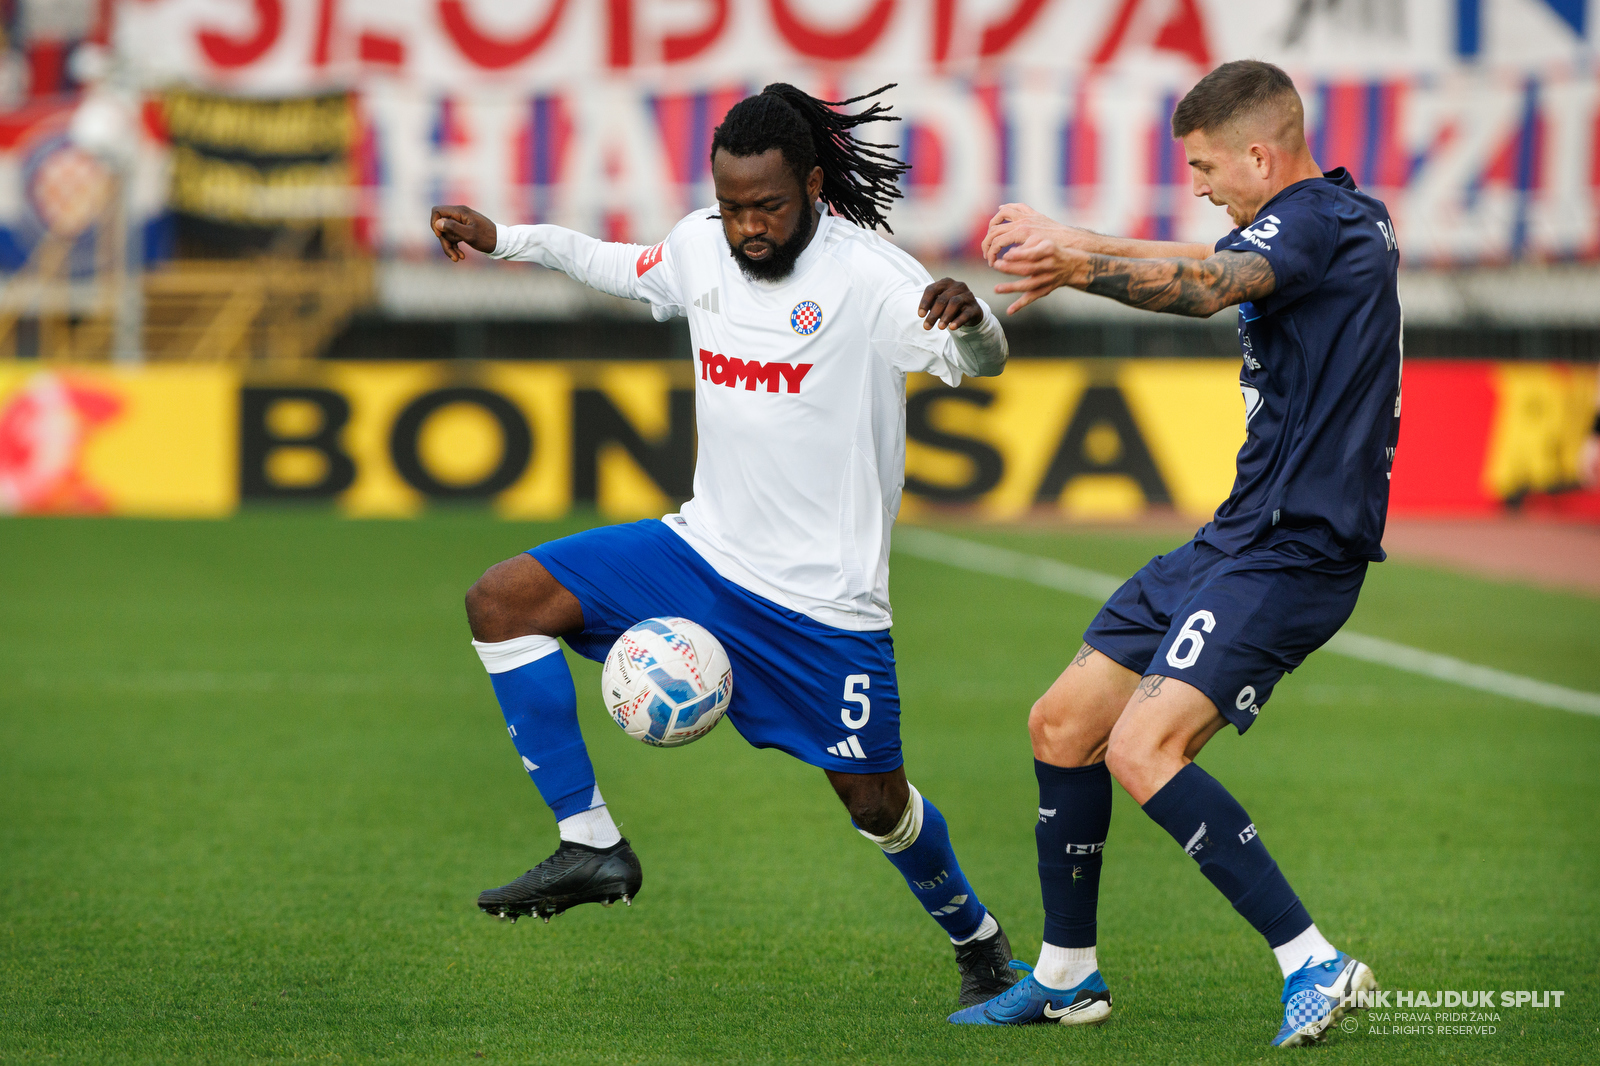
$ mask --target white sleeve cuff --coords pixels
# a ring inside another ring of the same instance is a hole
[[[959,357],[959,363],[963,371],[972,376],[994,376],[1002,371],[1008,357],[1008,342],[1002,326],[987,304],[979,298],[978,302],[984,311],[981,321],[953,330],[953,338]]]
[[[509,226],[496,223],[496,246],[488,255],[496,259],[513,259],[526,250],[530,242],[532,226]]]

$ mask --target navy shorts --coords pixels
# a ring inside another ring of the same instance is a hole
[[[1178,679],[1202,691],[1241,734],[1251,725],[1278,681],[1339,630],[1354,609],[1368,562],[1331,560],[1291,543],[1232,557],[1203,541],[1193,541],[1146,564],[1109,599],[1085,632],[1084,642],[1140,676],[1159,675]]]
[[[903,764],[899,733],[899,701],[892,641],[888,630],[861,632],[833,628],[771,602],[722,577],[662,520],[648,520],[629,524],[600,527],[542,545],[528,552],[579,600],[585,628],[565,638],[571,649],[590,659],[603,662],[618,636],[637,622],[650,617],[679,616],[697,622],[718,638],[731,660],[734,692],[726,716],[752,746],[776,748],[822,769],[852,773],[890,772]]]

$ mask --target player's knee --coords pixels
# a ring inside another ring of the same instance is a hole
[[[830,775],[830,780],[856,826],[876,836],[888,835],[901,819],[905,809],[906,797],[897,793],[887,775]]]
[[[486,587],[482,577],[467,590],[464,606],[470,626],[476,636],[483,624],[492,613],[492,595]]]
[[[894,830],[900,819],[902,811],[892,810],[881,794],[868,798],[857,799],[853,797],[845,801],[854,825],[876,836],[885,836]]]
[[[1028,727],[1033,753],[1039,760],[1058,766],[1085,766],[1099,761],[1104,757],[1105,739],[1103,729],[1096,730],[1093,722],[1074,715],[1071,707],[1046,696],[1035,702],[1029,713]]]
[[[1042,697],[1031,706],[1028,718],[1028,729],[1033,748],[1037,752],[1053,746],[1053,741],[1061,729],[1060,708],[1053,706],[1046,697]]]
[[[1135,791],[1132,786],[1141,781],[1150,763],[1150,753],[1137,736],[1126,733],[1118,733],[1113,735],[1107,747],[1105,761],[1110,773],[1131,792]]]
[[[501,569],[505,564],[499,564],[488,569],[469,589],[465,598],[465,608],[469,624],[475,639],[482,641],[495,641],[507,638],[498,632],[502,627],[501,623],[506,614],[508,591]]]

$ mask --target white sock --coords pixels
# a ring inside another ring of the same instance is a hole
[[[496,674],[510,671],[560,651],[560,644],[555,638],[542,635],[527,635],[500,642],[481,642],[474,639],[472,643],[488,673]]]
[[[1039,958],[1033,974],[1038,983],[1049,989],[1065,990],[1075,987],[1098,970],[1095,945],[1085,948],[1070,948],[1044,943],[1041,947]]]
[[[561,840],[601,848],[606,848],[618,843],[622,838],[605,804],[558,821]],[[598,788],[595,793],[598,799]]]
[[[978,929],[972,934],[966,938],[958,940],[954,937],[950,937],[952,944],[963,945],[976,939],[990,937],[1000,930],[997,921],[986,911],[985,916]]]
[[[1313,923],[1306,930],[1290,941],[1273,949],[1284,978],[1309,964],[1321,963],[1337,958],[1338,950],[1327,941]]]

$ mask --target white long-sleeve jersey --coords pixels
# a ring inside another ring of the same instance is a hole
[[[824,214],[789,278],[772,284],[746,278],[733,259],[715,208],[691,213],[656,247],[606,243],[554,225],[499,227],[495,258],[536,262],[612,295],[649,302],[656,320],[688,316],[695,362],[698,451],[693,498],[665,521],[722,576],[756,594],[832,627],[862,631],[889,628],[888,564],[891,530],[899,509],[904,478],[906,372],[927,370],[954,387],[965,376],[998,375],[1008,355],[1004,332],[986,304],[982,322],[957,331],[925,330],[917,311],[930,275],[911,255],[844,219]]]

